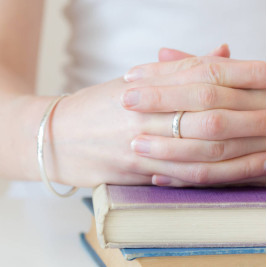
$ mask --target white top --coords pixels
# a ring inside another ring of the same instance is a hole
[[[203,55],[224,43],[229,43],[232,57],[240,59],[256,59],[265,60],[265,0],[140,0],[114,0],[110,1],[98,0],[73,0],[66,10],[66,14],[71,23],[73,30],[73,35],[68,47],[73,59],[72,63],[65,68],[69,81],[66,87],[69,91],[74,91],[89,85],[96,84],[122,76],[128,69],[138,64],[157,61],[158,50],[162,47],[174,48],[197,55]]]
[[[221,44],[228,43],[230,47],[233,58],[246,59],[258,59],[265,60],[265,0],[134,0],[73,0],[65,10],[73,30],[73,35],[68,47],[72,60],[66,67],[66,73],[68,80],[66,87],[70,91],[74,91],[90,85],[100,83],[121,76],[134,65],[156,61],[158,50],[162,47],[176,48],[197,55],[204,55]],[[60,200],[46,192],[39,183],[32,183],[12,182],[1,199],[1,220],[0,234],[1,238],[0,247],[1,255],[0,266],[14,266],[29,263],[37,263],[24,266],[34,265],[55,267],[60,266],[73,266],[78,262],[79,267],[86,266],[94,266],[79,244],[78,231],[88,231],[89,221],[89,213],[79,199],[83,195],[91,193],[87,189],[72,198]]]

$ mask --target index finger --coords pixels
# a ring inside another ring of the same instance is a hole
[[[206,64],[202,64],[192,68],[177,72],[166,75],[160,75],[153,77],[148,78],[145,82],[149,84],[157,86],[172,85],[180,85],[194,83],[206,83],[218,85],[226,87],[245,89],[266,89],[266,63],[263,61],[241,61],[237,62],[229,61],[227,62],[214,62]]]

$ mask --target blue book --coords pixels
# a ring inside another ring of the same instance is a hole
[[[94,261],[99,267],[106,267],[106,266],[99,256],[98,255],[90,244],[89,241],[88,243],[85,237],[85,234],[83,233],[80,234],[80,239],[83,246],[88,253]]]
[[[221,247],[223,248],[215,247],[216,248],[208,247],[203,248],[125,248],[120,250],[123,256],[127,260],[133,260],[139,258],[149,257],[153,257],[187,256],[213,255],[241,254],[261,254],[266,253],[266,247]],[[105,265],[95,252],[91,245],[87,241],[84,234],[80,235],[82,243],[86,249],[95,260],[101,267]],[[88,207],[92,214],[94,214],[92,198],[84,198],[83,201],[87,207]]]

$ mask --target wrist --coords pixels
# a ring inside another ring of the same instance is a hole
[[[48,178],[45,164],[44,163],[44,136],[50,117],[58,103],[64,98],[68,95],[64,94],[53,99],[47,108],[45,112],[41,121],[38,133],[37,140],[37,152],[38,164],[40,171],[40,175],[42,179],[42,180],[47,187],[48,190],[52,193],[60,197],[68,197],[74,194],[78,189],[77,187],[73,187],[65,193],[61,193],[56,190],[51,183],[51,179]]]
[[[20,99],[22,114],[22,129],[23,139],[21,143],[21,168],[23,171],[22,176],[24,180],[37,181],[41,181],[40,172],[37,159],[37,137],[40,126],[41,121],[48,106],[54,98],[53,96],[24,96]],[[44,138],[45,146],[44,150],[47,150],[46,146],[50,147],[49,146],[50,141],[47,133],[50,127],[46,127],[48,128],[45,132]],[[48,156],[50,155],[49,151],[47,151]],[[25,151],[25,153],[22,152]]]
[[[55,182],[63,184],[72,184],[69,177],[73,176],[69,174],[68,169],[70,165],[71,161],[68,155],[72,153],[71,150],[69,154],[69,148],[68,143],[70,142],[71,134],[70,136],[72,121],[70,115],[69,108],[73,102],[70,96],[66,96],[61,99],[52,109],[47,121],[44,133],[44,142],[43,146],[44,154],[44,165],[47,176],[49,181]],[[41,119],[42,119],[48,107],[57,97],[54,97],[48,104],[43,114]],[[38,129],[40,129],[40,124]],[[69,103],[69,99],[71,100]],[[37,145],[37,139],[36,142]]]
[[[65,118],[66,120],[66,110],[62,102],[66,99],[62,98],[53,108],[49,116],[44,130],[43,143],[43,161],[45,170],[49,181],[53,182],[66,183],[63,178],[64,176],[63,171],[66,164],[64,154],[64,139],[67,135]],[[23,164],[25,167],[25,173],[27,176],[27,180],[34,180],[41,181],[41,177],[37,155],[37,141],[42,119],[43,119],[49,105],[58,97],[54,96],[51,97],[31,97],[25,100],[25,105],[27,101],[29,107],[25,113],[25,122],[28,124],[26,128],[27,130],[28,143],[27,147],[29,147],[28,152],[28,158],[33,159],[30,167],[25,160]],[[32,120],[26,119],[34,117]]]
[[[1,177],[8,178],[12,180],[25,180],[36,181],[40,180],[37,161],[37,140],[36,138],[42,115],[46,107],[52,98],[50,97],[40,97],[29,95],[14,94],[8,96],[1,104],[1,112],[0,121],[4,126],[1,132],[1,138],[2,140],[0,154],[5,164],[1,166],[0,171]]]

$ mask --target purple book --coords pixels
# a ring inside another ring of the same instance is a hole
[[[101,247],[127,248],[148,247],[220,247],[261,246],[265,245],[265,213],[266,193],[265,188],[259,187],[197,188],[174,188],[150,186],[127,186],[107,185],[103,184],[94,190],[93,199],[98,237]]]

